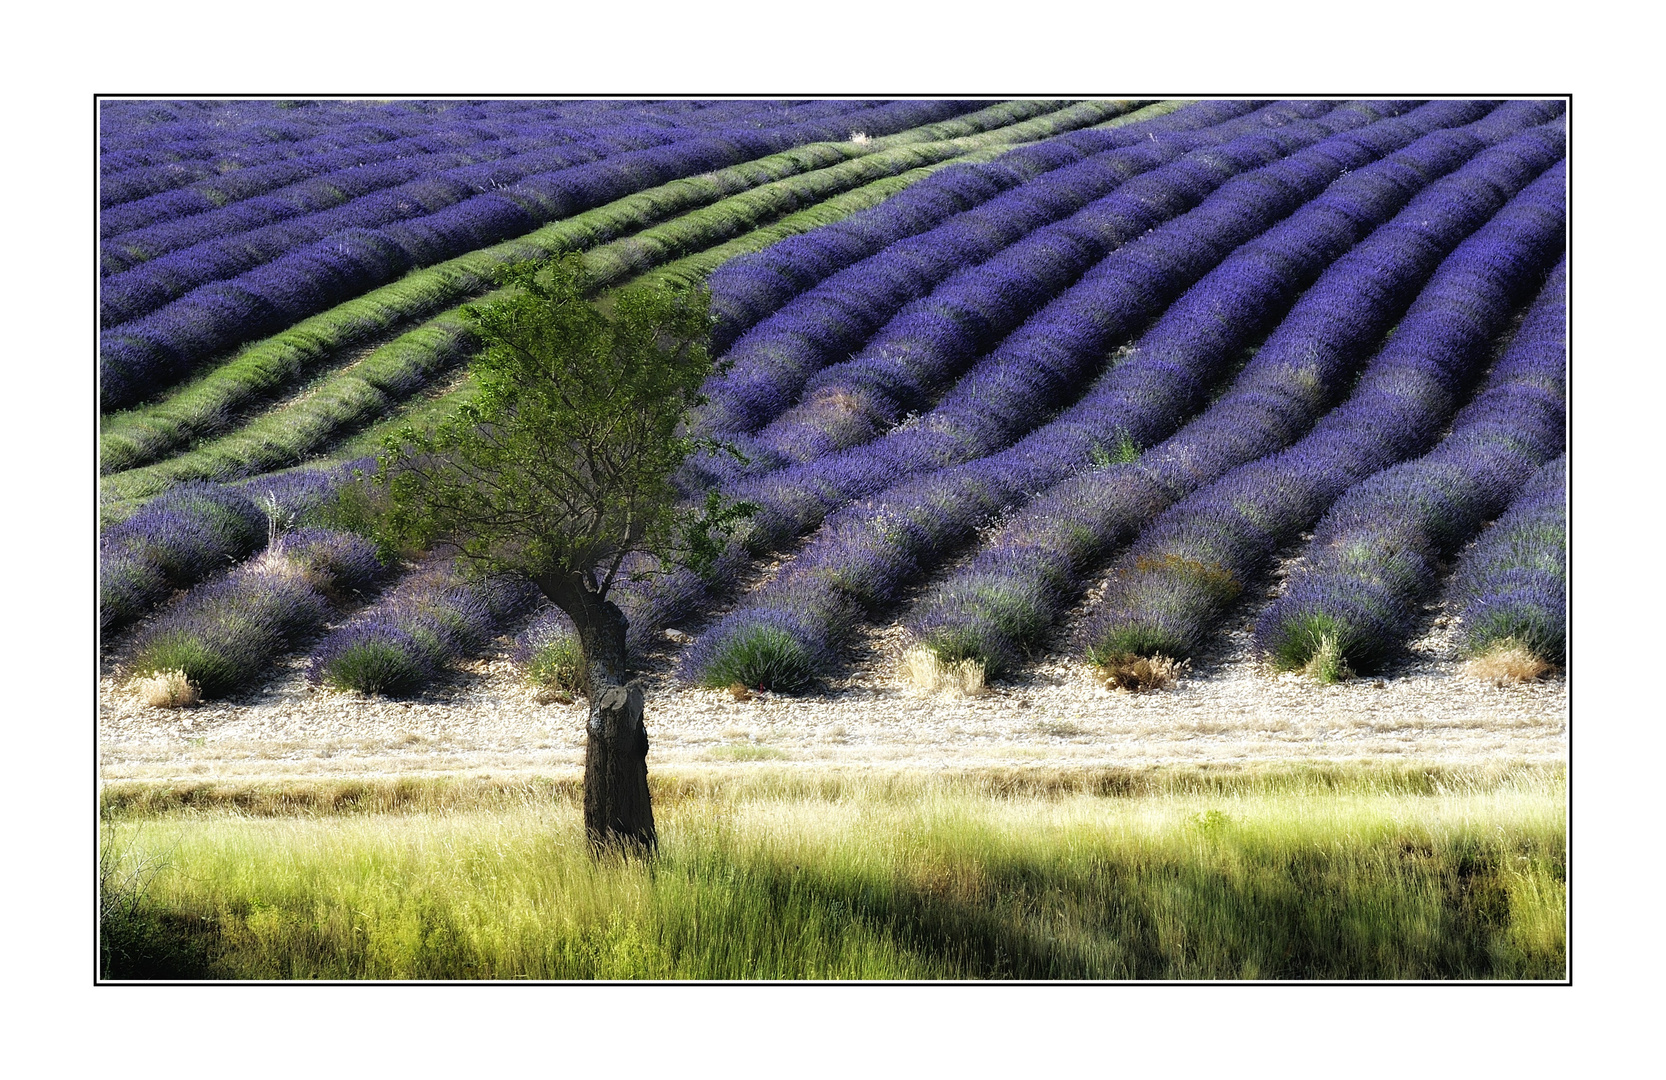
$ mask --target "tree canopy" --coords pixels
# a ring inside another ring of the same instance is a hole
[[[586,578],[592,591],[604,597],[630,551],[672,552],[696,515],[678,508],[670,477],[697,443],[678,429],[713,367],[705,345],[711,322],[703,292],[696,290],[626,290],[611,300],[611,311],[587,300],[582,260],[573,257],[507,268],[499,279],[516,289],[495,303],[467,308],[485,347],[471,368],[478,393],[432,434],[406,430],[393,439],[382,461],[393,498],[389,523],[397,535],[424,548],[437,541],[452,543],[471,562],[486,571]]]

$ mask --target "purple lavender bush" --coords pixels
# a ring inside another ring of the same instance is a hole
[[[1201,645],[1236,594],[1271,561],[1279,549],[1312,524],[1343,491],[1376,472],[1427,449],[1436,440],[1486,360],[1489,346],[1562,252],[1565,211],[1565,172],[1559,163],[1552,166],[1446,258],[1345,403],[1321,419],[1310,434],[1286,450],[1238,468],[1174,505],[1143,531],[1132,549],[1115,567],[1105,596],[1079,634],[1080,648],[1096,663],[1132,655],[1186,658]]]
[[[268,534],[267,518],[252,498],[219,485],[200,483],[179,486],[154,500],[125,521],[105,531],[100,540],[100,626],[106,633],[130,624],[157,606],[174,589],[189,586],[225,569],[259,547]]]
[[[1526,483],[1505,514],[1489,527],[1460,561],[1449,588],[1452,606],[1458,611],[1464,645],[1471,654],[1479,655],[1497,646],[1519,645],[1549,665],[1566,665],[1566,455],[1549,462]]]
[[[384,571],[372,545],[358,536],[307,529],[292,536],[280,537],[265,553],[218,581],[196,588],[141,632],[129,668],[136,677],[179,671],[204,699],[223,696],[249,686],[267,673],[277,657],[317,632],[332,612],[331,596],[343,599],[378,583]]]
[[[905,620],[913,637],[947,662],[975,659],[992,679],[1017,665],[1076,601],[1098,561],[1173,502],[1234,468],[1279,449],[1305,432],[1341,395],[1381,336],[1398,320],[1441,259],[1562,153],[1560,126],[1548,126],[1513,137],[1429,186],[1392,218],[1328,268],[1259,348],[1229,390],[1174,436],[1131,460],[1114,461],[1107,449],[1095,466],[1056,484],[1029,502],[966,567],[930,589]],[[1485,145],[1547,114],[1510,103],[1475,125],[1432,133],[1411,147],[1343,178],[1286,222],[1240,250],[1178,302],[1136,348],[1148,350],[1165,339],[1178,349],[1236,348],[1253,339],[1260,321],[1275,316],[1281,305],[1268,286],[1299,287],[1326,250],[1325,235],[1345,243],[1355,229],[1368,228],[1422,185]],[[1222,311],[1246,312],[1223,332],[1178,334],[1188,310],[1198,332],[1210,327],[1210,300]]]
[[[1318,523],[1306,563],[1286,582],[1284,593],[1257,620],[1256,644],[1279,670],[1307,669],[1327,683],[1347,672],[1368,673],[1381,667],[1407,638],[1418,619],[1418,602],[1433,589],[1441,562],[1499,513],[1548,458],[1560,452],[1564,441],[1565,261],[1553,274],[1479,394],[1456,418],[1450,432],[1429,455],[1378,473],[1347,491]]]
[[[383,600],[331,632],[313,650],[308,671],[309,682],[334,689],[403,697],[420,692],[450,664],[494,636],[506,621],[531,609],[538,593],[528,582],[500,579],[481,582],[464,582],[446,565],[438,563],[407,577]]]

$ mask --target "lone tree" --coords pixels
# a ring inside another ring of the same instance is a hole
[[[585,826],[591,845],[653,851],[656,841],[645,760],[648,748],[641,683],[631,681],[624,614],[609,597],[628,555],[639,551],[703,569],[718,548],[712,532],[727,533],[751,508],[709,498],[702,509],[679,508],[670,477],[699,442],[683,433],[683,421],[713,368],[705,343],[711,326],[704,290],[638,289],[617,294],[609,311],[590,301],[581,259],[571,257],[506,268],[498,280],[515,288],[504,300],[466,309],[485,347],[471,367],[479,393],[432,433],[406,429],[387,441],[376,478],[390,490],[386,525],[396,539],[421,547],[448,545],[479,573],[522,573],[571,618],[583,655],[583,688],[590,706],[584,785]]]

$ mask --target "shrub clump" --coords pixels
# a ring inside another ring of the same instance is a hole
[[[146,700],[181,698],[180,679],[201,698],[218,697],[242,689],[263,675],[276,657],[316,633],[336,608],[330,599],[377,584],[385,572],[369,542],[359,537],[319,529],[280,537],[261,554],[221,580],[196,588],[144,630],[129,668]]]

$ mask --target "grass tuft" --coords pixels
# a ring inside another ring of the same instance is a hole
[[[942,692],[964,697],[975,697],[984,693],[986,669],[981,661],[971,658],[944,662],[931,647],[918,647],[908,651],[903,657],[899,670],[900,677],[904,684],[926,692]]]
[[[727,688],[736,683],[751,689],[793,692],[808,687],[817,668],[807,648],[788,632],[777,627],[764,625],[746,628],[724,643],[706,666],[701,677],[702,685],[715,689]]]
[[[1524,643],[1514,638],[1507,638],[1492,643],[1482,652],[1465,663],[1464,670],[1470,676],[1488,681],[1500,687],[1535,681],[1551,671],[1552,667]]]
[[[1097,676],[1108,689],[1125,692],[1136,692],[1166,689],[1174,685],[1190,664],[1186,661],[1176,661],[1159,653],[1149,657],[1131,653],[1105,654],[1094,661]]]
[[[774,747],[752,743],[731,743],[714,747],[707,751],[706,756],[714,760],[731,761],[750,761],[783,760],[789,757],[786,753]]]
[[[582,647],[576,637],[564,634],[556,636],[538,648],[526,665],[526,676],[529,683],[541,692],[571,698],[582,693],[584,689],[584,665]]]
[[[1347,664],[1337,638],[1329,634],[1321,634],[1301,671],[1322,684],[1332,684],[1352,678],[1353,673]]]
[[[320,683],[328,689],[372,695],[403,696],[420,690],[431,678],[432,672],[412,651],[395,642],[383,640],[366,640],[346,647],[333,657],[323,670]]]
[[[174,669],[140,677],[134,680],[133,687],[140,698],[148,705],[161,708],[178,708],[194,706],[201,700],[199,689],[190,682],[184,670]]]
[[[1354,674],[1347,664],[1348,642],[1358,642],[1358,633],[1331,614],[1321,611],[1307,613],[1282,623],[1267,658],[1275,671],[1296,671],[1327,684],[1348,679]]]

